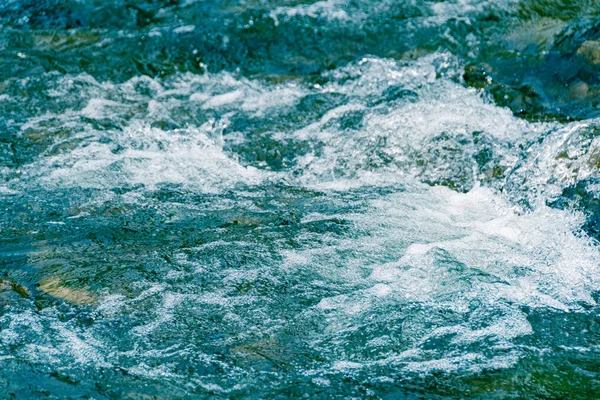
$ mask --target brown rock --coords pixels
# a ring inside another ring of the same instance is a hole
[[[585,98],[588,96],[589,92],[589,87],[587,83],[582,81],[577,81],[572,83],[569,87],[569,96],[574,99],[580,100]]]
[[[600,41],[594,40],[588,40],[581,45],[577,51],[577,55],[578,54],[583,57],[588,64],[595,66],[600,64]]]
[[[84,289],[66,287],[58,277],[49,277],[40,282],[38,289],[44,293],[53,297],[57,298],[79,305],[89,305],[96,302],[96,297]]]

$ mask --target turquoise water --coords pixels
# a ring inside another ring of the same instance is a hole
[[[186,399],[207,398],[492,398],[587,399],[600,397],[600,122],[597,110],[600,96],[600,6],[594,2],[446,0],[221,1],[8,0],[0,9],[0,398]]]

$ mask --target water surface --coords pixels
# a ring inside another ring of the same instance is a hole
[[[180,399],[211,398],[597,398],[600,392],[600,174],[600,122],[598,112],[600,56],[599,5],[589,1],[413,1],[322,0],[235,1],[9,0],[0,9],[0,398]]]

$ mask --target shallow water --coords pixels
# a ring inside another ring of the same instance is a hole
[[[0,337],[0,397],[5,398],[419,398],[598,398],[600,391],[600,175],[600,122],[597,107],[600,50],[597,3],[528,1],[405,1],[328,0],[318,1],[39,1],[11,0],[0,5]]]

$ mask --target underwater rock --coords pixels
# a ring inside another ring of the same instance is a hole
[[[590,178],[578,182],[565,188],[557,199],[547,203],[550,207],[561,209],[576,209],[581,211],[586,215],[586,220],[581,229],[595,239],[600,240],[600,193],[598,190],[600,187],[600,178]]]
[[[446,186],[454,190],[461,192],[467,192],[473,187],[474,181],[473,172],[470,161],[470,155],[464,148],[468,146],[469,140],[465,137],[453,137],[447,134],[443,133],[426,143],[417,159],[417,166],[422,170],[419,175],[422,181],[433,186]]]
[[[528,158],[514,166],[509,172],[502,190],[513,200],[526,208],[530,208],[542,198],[553,199],[559,198],[563,192],[567,188],[585,181],[598,178],[600,169],[600,126],[592,122],[583,123],[575,122],[527,147],[525,153]]]
[[[566,24],[561,21],[546,21],[540,26],[540,21],[534,20],[509,28],[509,32],[500,37],[493,36],[477,61],[466,66],[462,77],[468,86],[484,90],[491,94],[498,105],[508,107],[517,115],[529,120],[557,120],[562,121],[575,120],[597,117],[600,113],[597,108],[600,101],[600,21],[584,23],[577,21]],[[543,32],[532,34],[538,26]]]
[[[446,133],[440,134],[426,142],[416,157],[416,166],[420,171],[418,175],[422,182],[435,186],[445,186],[453,190],[461,192],[467,192],[473,188],[477,180],[490,183],[504,176],[505,167],[498,165],[498,157],[494,149],[493,141],[488,137],[480,132],[473,132],[471,137],[467,135],[452,136]]]
[[[478,65],[474,64],[470,64],[466,66],[464,70],[463,79],[467,82],[469,86],[480,89],[489,87],[492,83],[493,79],[490,75],[492,68],[486,63],[482,63]]]
[[[555,41],[555,36],[563,31],[567,24],[559,19],[546,17],[544,18],[536,18],[526,21],[518,23],[510,29],[508,34],[504,35],[503,39],[506,43],[508,49],[520,52],[526,52],[531,49],[543,51],[544,50],[549,50]]]
[[[585,41],[577,51],[577,54],[583,57],[588,64],[595,66],[600,65],[600,41],[596,40],[589,40]]]
[[[471,87],[484,90],[491,94],[497,104],[501,106],[510,108],[515,115],[524,117],[528,119],[536,120],[545,117],[554,117],[557,113],[555,109],[547,106],[548,102],[538,88],[531,85],[520,82],[507,84],[502,82],[502,73],[496,74],[491,66],[485,62],[480,64],[470,64],[465,67],[463,78],[466,84]]]
[[[570,85],[569,90],[569,94],[573,99],[577,99],[579,100],[584,99],[588,96],[589,92],[589,85],[586,83],[582,81],[575,81]]]
[[[236,225],[255,226],[260,226],[260,225],[265,223],[265,221],[259,218],[254,217],[250,216],[240,215],[241,216],[234,217],[228,220],[229,225],[230,224]]]
[[[11,280],[7,279],[0,278],[0,295],[4,292],[12,292],[18,294],[21,298],[26,298],[30,297],[30,291],[25,287]]]
[[[37,288],[42,292],[50,296],[70,302],[77,305],[90,305],[96,303],[96,298],[93,294],[82,288],[71,288],[64,285],[60,278],[56,277],[48,277],[40,282]]]
[[[254,368],[265,369],[269,369],[274,368],[279,369],[284,368],[290,363],[292,354],[284,348],[278,340],[270,338],[243,344],[236,346],[229,350],[229,355],[236,359],[240,364]]]

